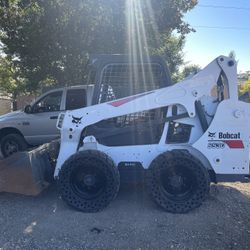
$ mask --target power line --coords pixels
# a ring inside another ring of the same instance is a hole
[[[224,9],[232,9],[241,10],[250,11],[250,7],[242,7],[232,6],[216,5],[210,5],[198,4],[197,7],[209,8]]]
[[[199,25],[193,26],[192,24],[192,27],[196,28],[200,28],[215,29],[230,30],[250,30],[250,27],[235,27],[231,26],[233,27],[227,26],[229,27],[223,26],[211,26]]]

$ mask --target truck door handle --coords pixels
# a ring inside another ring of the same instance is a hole
[[[58,119],[58,116],[51,116],[50,119]]]

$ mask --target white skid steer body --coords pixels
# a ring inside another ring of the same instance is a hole
[[[250,108],[250,104],[245,103],[238,100],[237,78],[237,65],[233,59],[223,56],[219,56],[201,71],[191,78],[168,87],[92,106],[85,108],[67,112],[59,117],[57,126],[61,131],[61,145],[54,176],[59,182],[62,197],[69,205],[86,212],[98,211],[107,205],[117,194],[119,183],[113,184],[115,187],[113,192],[107,191],[109,187],[102,189],[93,189],[97,182],[94,161],[98,163],[106,157],[112,166],[117,167],[122,163],[126,163],[125,166],[133,166],[136,162],[144,169],[149,171],[148,181],[151,194],[158,205],[170,212],[186,212],[200,205],[207,191],[210,181],[218,181],[243,180],[249,173]],[[144,112],[158,109],[165,109],[165,114],[161,121],[152,121],[163,125],[158,142],[153,144],[123,145],[118,141],[114,147],[100,142],[97,135],[84,133],[88,128],[103,121],[115,119],[140,112]],[[97,196],[84,196],[89,190]],[[81,166],[87,170],[82,172],[77,170]],[[105,179],[103,186],[110,179]],[[98,196],[99,190],[103,195]],[[164,183],[157,186],[160,181]],[[77,181],[77,185],[71,183]],[[109,198],[103,198],[109,194]],[[74,174],[79,176],[74,178]]]

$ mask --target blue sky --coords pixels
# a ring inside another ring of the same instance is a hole
[[[219,55],[228,55],[231,50],[235,51],[238,62],[238,72],[243,71],[250,70],[250,0],[199,0],[198,5],[192,10],[186,14],[185,19],[190,25],[196,29],[196,32],[187,35],[186,44],[184,48],[185,60],[187,62],[198,64],[203,67]],[[208,8],[203,5],[224,6],[224,8]],[[219,28],[208,28],[196,27],[198,26],[221,27]],[[237,7],[233,9],[227,7]],[[229,27],[234,27],[231,29],[227,28]],[[246,9],[239,9],[244,8]]]

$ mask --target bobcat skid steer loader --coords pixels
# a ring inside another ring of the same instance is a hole
[[[57,126],[61,131],[61,141],[60,150],[55,169],[54,176],[58,183],[60,194],[65,202],[76,209],[86,212],[96,212],[106,207],[116,196],[119,190],[120,176],[123,170],[136,170],[145,172],[147,186],[154,201],[166,211],[176,213],[184,213],[200,206],[209,192],[210,182],[229,181],[242,181],[249,176],[250,107],[250,105],[238,100],[236,62],[231,58],[219,56],[200,72],[191,78],[171,86],[92,106],[85,108],[67,112],[59,116]]]

